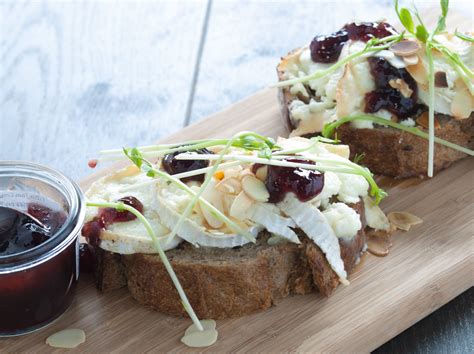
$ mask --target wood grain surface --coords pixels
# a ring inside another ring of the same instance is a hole
[[[146,144],[180,129],[190,121],[195,122],[264,87],[275,80],[274,67],[280,56],[292,48],[308,43],[315,34],[330,32],[351,19],[370,20],[384,17],[393,22],[392,0],[318,1],[133,1],[32,1],[0,0],[0,159],[21,159],[39,162],[59,169],[77,180],[90,173],[85,162],[100,149],[128,145]],[[470,352],[474,344],[474,296],[472,291],[465,294],[380,348],[378,352],[448,352]],[[466,30],[473,28],[474,12],[471,0],[450,0],[450,7],[471,21],[459,21],[451,16],[447,24]],[[431,9],[431,20],[436,19],[437,0],[417,1],[418,7]],[[220,135],[215,128],[237,123],[224,115],[212,127],[216,135]],[[259,114],[252,109],[246,109],[246,115]],[[7,349],[0,339],[0,351]],[[469,247],[474,249],[471,236]]]
[[[340,287],[329,300],[317,294],[287,298],[277,306],[260,314],[229,320],[218,321],[219,339],[217,343],[204,351],[223,351],[280,352],[295,351],[366,352],[374,349],[469,288],[474,285],[472,245],[472,232],[474,225],[474,158],[463,160],[430,180],[415,179],[400,181],[382,179],[381,183],[391,195],[381,203],[385,211],[410,211],[425,221],[408,232],[398,232],[393,235],[394,246],[390,255],[384,259],[366,255],[363,265],[350,278],[351,286]],[[52,350],[44,344],[45,336],[67,327],[83,328],[87,334],[87,340],[79,349],[86,351],[119,351],[123,352],[168,351],[190,351],[178,341],[191,320],[166,316],[146,309],[135,303],[124,289],[104,295],[99,293],[88,275],[80,280],[79,292],[70,310],[56,322],[42,331],[23,337],[0,341],[0,350],[46,352]],[[251,127],[260,132],[275,136],[287,133],[281,127],[275,91],[265,90],[208,119],[195,124],[170,137],[165,141],[177,141],[217,136],[226,136]],[[82,183],[84,187],[98,176],[93,176]]]

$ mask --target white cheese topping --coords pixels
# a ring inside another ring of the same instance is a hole
[[[345,116],[355,115],[365,113],[365,95],[375,89],[374,80],[367,60],[370,56],[381,57],[385,59],[397,69],[406,68],[411,76],[417,81],[419,103],[428,105],[429,97],[427,81],[428,71],[428,63],[423,47],[414,57],[413,62],[406,61],[389,50],[369,53],[349,62],[331,74],[305,83],[314,91],[314,97],[310,97],[304,85],[300,83],[290,87],[290,92],[294,95],[301,94],[307,98],[307,103],[295,98],[289,105],[290,119],[295,127],[290,136],[298,136],[321,131],[325,124]],[[457,72],[445,57],[435,52],[434,59],[434,66],[435,72],[444,72],[446,76],[448,87],[435,87],[435,99],[434,108],[435,112],[445,114],[460,119],[468,118],[474,110],[474,97],[469,91]],[[304,48],[294,54],[294,58],[288,59],[291,63],[285,73],[285,79],[290,79],[305,76],[328,68],[335,63],[316,63],[311,60],[310,48]],[[474,68],[474,46],[470,43],[462,40],[452,34],[436,35],[437,40],[459,55],[467,67]],[[342,60],[348,55],[361,50],[365,47],[366,43],[359,41],[348,41],[344,46],[338,60]],[[373,123],[365,120],[357,120],[350,123],[353,128],[373,129]],[[380,110],[372,114],[388,119],[392,119],[392,114],[384,110]],[[416,125],[412,117],[400,122],[408,127]]]
[[[352,239],[357,233],[361,228],[362,226],[359,214],[357,214],[355,210],[343,203],[332,203],[322,212],[328,222],[331,226],[335,233],[338,238]]]

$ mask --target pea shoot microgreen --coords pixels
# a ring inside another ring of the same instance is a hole
[[[370,115],[355,115],[353,116],[347,116],[325,125],[321,134],[325,137],[329,138],[335,134],[337,128],[342,125],[349,122],[359,120],[363,120],[370,121],[377,124],[384,126],[389,126],[412,134],[429,140],[429,135],[416,127],[409,127],[386,119],[381,117]],[[466,148],[450,142],[437,137],[433,138],[436,143],[450,148],[464,153],[471,156],[474,156],[474,151],[470,149]]]
[[[457,28],[455,31],[455,35],[459,38],[465,41],[469,42],[474,43],[474,37],[471,36],[467,34],[458,32]]]
[[[172,183],[198,201],[202,207],[206,208],[217,218],[226,224],[233,231],[245,237],[251,242],[255,242],[255,238],[248,231],[243,229],[237,224],[220,211],[179,179],[169,174],[154,167],[152,163],[144,158],[141,153],[137,148],[124,148],[123,151],[126,156],[139,168],[147,174],[147,176],[154,178],[161,178],[168,182]],[[170,236],[168,240],[173,239]],[[214,172],[208,174],[212,175]]]

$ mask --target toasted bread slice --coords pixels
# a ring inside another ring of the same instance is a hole
[[[427,175],[428,157],[428,143],[426,139],[389,127],[376,126],[372,129],[358,129],[352,128],[349,123],[337,128],[337,137],[341,142],[350,146],[351,158],[358,154],[364,154],[364,158],[361,163],[369,168],[373,173],[385,175],[397,178],[404,178],[416,176],[423,176]],[[459,145],[474,148],[474,113],[468,119],[459,120],[443,115],[436,115],[437,126],[435,132],[436,136]],[[434,165],[435,171],[439,171],[449,166],[456,161],[468,155],[438,144],[435,145]],[[284,124],[292,131],[296,128],[295,123],[291,116],[289,107],[292,101],[298,98],[303,100],[308,98],[298,97],[292,94],[288,87],[279,88],[278,96]],[[277,67],[278,79],[282,82],[285,78],[285,72],[288,65],[302,49],[296,49],[283,58]],[[318,135],[319,131],[311,131],[305,137]],[[416,126],[422,130],[427,131],[421,124]]]
[[[289,243],[268,245],[270,234],[264,230],[259,236],[257,243],[229,249],[222,249],[201,247],[197,248],[185,242],[166,253],[197,315],[203,318],[221,319],[241,316],[254,313],[269,308],[279,300],[291,294],[305,294],[317,290],[327,297],[337,288],[339,281],[322,251],[300,231],[297,230],[302,241],[300,245]],[[94,252],[97,260],[96,279],[98,287],[105,292],[127,286],[132,296],[140,303],[155,310],[172,315],[185,316],[186,312],[162,262],[158,256],[142,254],[121,255],[95,248]],[[365,248],[364,226],[351,241],[340,239],[341,255],[348,275],[353,270]],[[362,202],[352,206],[361,216],[361,221],[365,220]]]

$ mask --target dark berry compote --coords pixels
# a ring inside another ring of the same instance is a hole
[[[83,225],[82,234],[87,240],[89,245],[94,246],[99,246],[100,242],[100,234],[102,230],[113,223],[130,221],[136,219],[135,215],[128,211],[120,211],[114,208],[100,208],[98,211],[98,215]],[[143,204],[136,198],[132,196],[127,196],[119,199],[117,202],[121,202],[134,208],[141,213],[143,212]],[[84,261],[87,262],[88,255],[86,255],[87,251],[84,250]],[[90,268],[90,265],[84,265],[84,268]]]
[[[16,209],[0,207],[0,256],[4,256],[19,253],[35,247],[50,239],[53,234],[63,225],[66,218],[64,212],[57,210],[53,210],[43,205],[36,203],[30,203],[25,213],[17,211]],[[36,223],[37,219],[41,224]]]
[[[371,73],[374,79],[376,89],[366,94],[365,99],[365,111],[368,113],[375,113],[381,109],[387,110],[402,120],[407,118],[416,116],[423,107],[417,103],[417,84],[405,68],[398,69],[391,65],[386,59],[379,57],[371,57],[367,59],[369,64]]]
[[[212,154],[212,152],[206,149],[197,149],[199,150],[187,151],[181,151],[168,154],[163,157],[162,164],[164,170],[171,175],[188,172],[208,167],[209,165],[209,160],[179,160],[175,158],[178,155],[184,153],[207,154]],[[203,182],[205,174],[203,174],[193,176],[180,179],[184,182],[195,180],[193,181]]]
[[[324,35],[317,36],[313,39],[310,45],[311,57],[314,62],[325,63],[333,63],[337,61],[344,45],[349,40],[366,42],[373,38],[383,38],[397,33],[395,29],[389,24],[384,22],[362,22],[358,23],[351,23],[347,24],[341,29],[329,35],[323,36]]]
[[[322,192],[324,184],[324,174],[316,171],[300,168],[275,166],[268,165],[267,177],[265,183],[267,189],[270,195],[269,202],[272,203],[277,203],[283,200],[287,193],[291,192],[295,194],[299,200],[304,202],[312,199]],[[311,161],[296,158],[287,160],[289,162],[308,164],[315,164]]]
[[[31,163],[18,161],[0,161],[0,337],[25,334],[46,326],[61,315],[70,305],[73,299],[79,274],[78,263],[78,236],[84,219],[85,205],[82,193],[75,183],[60,173],[46,167]]]

